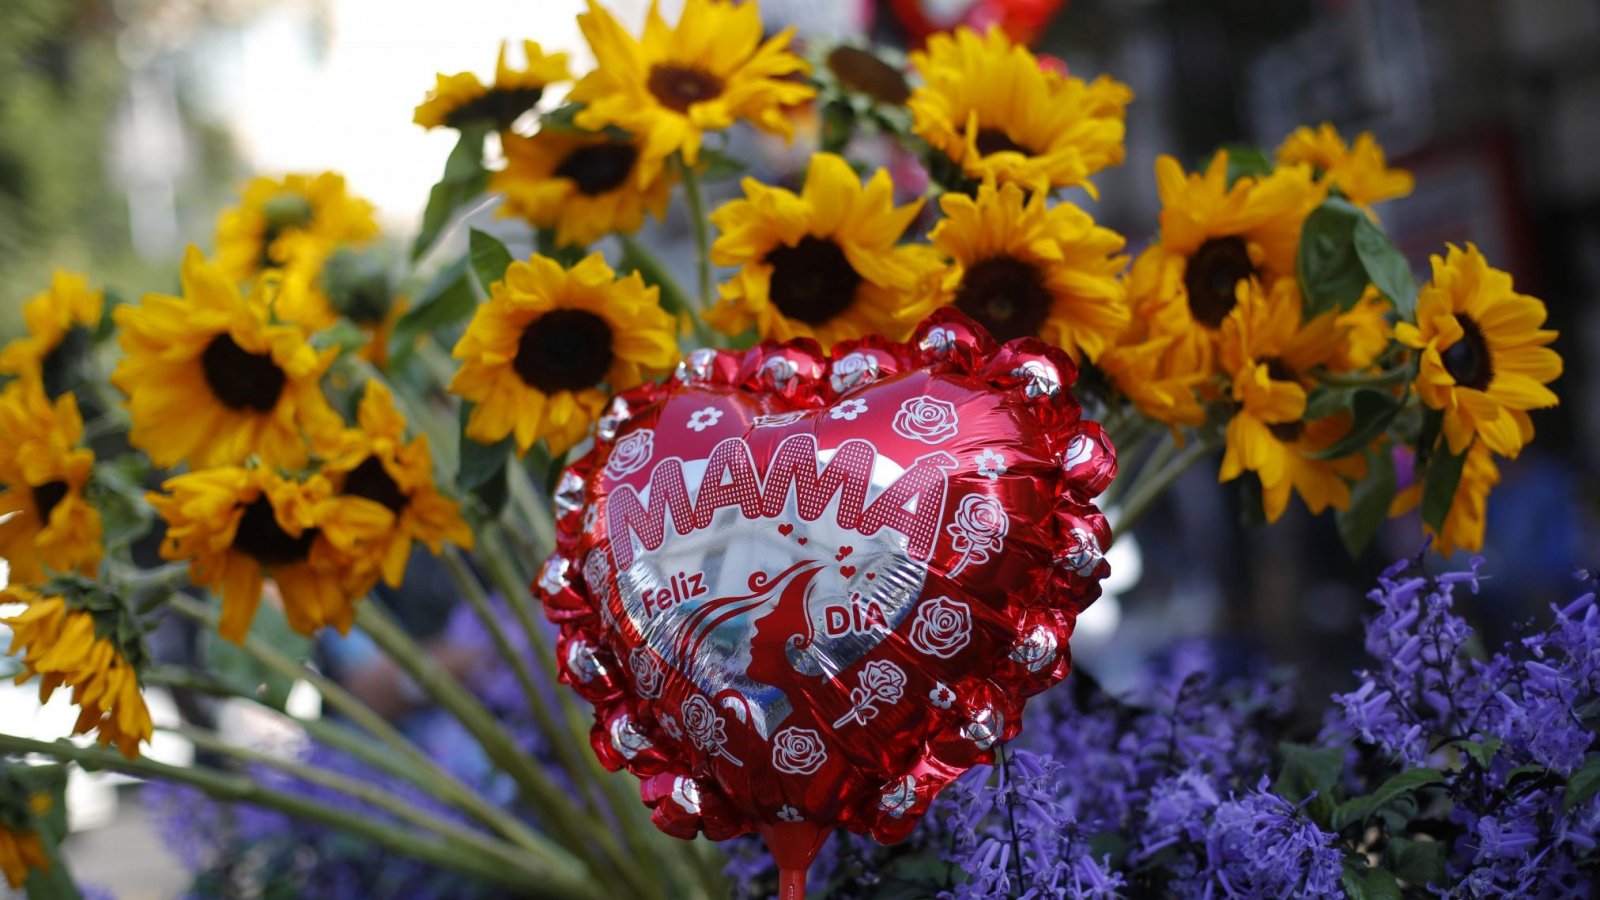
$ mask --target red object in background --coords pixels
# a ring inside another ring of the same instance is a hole
[[[982,32],[993,26],[999,26],[1014,40],[1028,45],[1035,41],[1055,14],[1066,4],[1066,0],[888,0],[889,9],[911,37],[914,45],[919,46],[933,33],[950,30],[963,25]]]
[[[1115,475],[1115,453],[1099,424],[1083,419],[1070,390],[1076,367],[1061,351],[1031,338],[998,346],[972,320],[947,309],[930,318],[905,345],[872,338],[839,344],[829,358],[810,340],[762,344],[748,351],[696,350],[666,385],[645,385],[617,397],[599,422],[594,449],[564,472],[557,489],[558,545],[536,583],[549,617],[560,625],[561,678],[596,707],[592,746],[607,768],[631,770],[659,828],[681,838],[762,832],[784,870],[785,891],[803,891],[803,869],[836,825],[889,842],[904,838],[942,787],[972,765],[994,761],[995,745],[1018,733],[1025,699],[1065,677],[1075,616],[1099,595],[1110,528],[1091,502]]]

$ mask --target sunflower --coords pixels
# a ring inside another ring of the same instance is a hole
[[[917,310],[906,305],[918,288],[921,256],[914,250],[895,246],[921,208],[921,201],[895,208],[891,178],[880,168],[865,185],[842,157],[822,152],[812,156],[801,194],[744,179],[745,197],[725,203],[709,217],[721,232],[711,249],[713,263],[741,268],[720,289],[720,301],[704,315],[707,322],[727,334],[738,334],[754,326],[761,338],[783,340],[804,336],[815,338],[828,348],[838,341],[875,333],[894,339],[903,339],[920,317]]]
[[[609,396],[600,383],[617,392],[638,385],[647,376],[668,370],[678,358],[673,319],[658,306],[658,287],[645,285],[637,271],[619,280],[597,252],[567,271],[550,258],[535,255],[527,262],[513,262],[502,281],[491,284],[489,301],[479,306],[452,355],[463,362],[448,390],[476,404],[467,423],[466,436],[483,443],[494,443],[514,433],[520,454],[542,437],[558,457],[581,439]]]
[[[793,126],[785,109],[813,98],[816,90],[800,77],[810,72],[805,62],[787,49],[793,28],[763,42],[761,17],[756,4],[697,0],[687,0],[677,26],[667,26],[652,0],[642,36],[634,39],[596,0],[590,0],[588,12],[577,19],[598,66],[576,84],[568,99],[585,105],[575,118],[576,125],[595,132],[614,125],[641,138],[644,148],[634,176],[641,191],[651,184],[667,156],[679,151],[687,165],[696,164],[704,132],[722,130],[743,118],[765,131],[791,136]]]
[[[1278,162],[1285,164],[1305,163],[1314,166],[1324,181],[1356,205],[1367,208],[1379,202],[1408,195],[1413,187],[1413,178],[1407,170],[1388,169],[1383,151],[1370,132],[1362,132],[1349,146],[1331,124],[1325,123],[1315,129],[1303,125],[1289,135],[1277,150]]]
[[[268,281],[260,293],[272,296],[271,309],[273,318],[298,325],[309,335],[332,327],[342,318],[355,325],[368,339],[356,352],[360,357],[382,368],[387,368],[389,343],[396,325],[409,308],[409,300],[397,294],[384,257],[381,253],[342,248],[334,251],[325,262],[294,261],[280,273],[271,273],[263,278],[277,278],[275,282]]]
[[[94,457],[90,450],[77,448],[84,428],[74,395],[67,393],[51,403],[37,382],[15,382],[0,394],[0,556],[8,561],[11,581],[23,584],[44,582],[48,571],[94,574],[102,556],[102,524],[100,515],[84,494],[93,469]]]
[[[321,392],[318,381],[338,353],[334,347],[319,355],[296,326],[274,323],[260,290],[248,299],[192,246],[182,266],[182,297],[147,294],[139,306],[122,306],[113,311],[124,356],[110,380],[128,396],[132,418],[131,443],[147,452],[154,463],[168,468],[186,459],[193,468],[236,463],[256,454],[271,464],[297,468],[306,461],[305,435],[316,444],[341,426]]]
[[[1394,310],[1389,301],[1372,285],[1368,285],[1362,297],[1351,307],[1338,313],[1335,320],[1336,327],[1344,333],[1344,339],[1327,365],[1330,370],[1340,372],[1353,372],[1370,369],[1392,344],[1393,328],[1387,316]]]
[[[526,69],[513,69],[506,62],[506,43],[501,43],[493,86],[485,87],[473,73],[465,72],[452,75],[438,74],[436,85],[414,112],[414,123],[430,130],[441,126],[459,129],[473,120],[489,120],[499,130],[508,129],[515,120],[539,103],[548,85],[572,79],[565,52],[546,54],[536,41],[523,40]]]
[[[1028,188],[1082,186],[1093,195],[1087,176],[1124,160],[1124,109],[1133,96],[1128,87],[1103,75],[1091,83],[1042,69],[1035,55],[994,27],[982,36],[963,26],[951,34],[936,34],[929,39],[926,50],[912,53],[910,61],[925,81],[909,98],[914,132],[961,167],[967,177],[1019,183]]]
[[[26,883],[30,869],[45,873],[50,870],[50,861],[38,832],[32,827],[33,821],[47,814],[52,806],[50,795],[36,791],[28,797],[26,804],[18,803],[14,810],[0,811],[0,872],[11,889],[20,891]]]
[[[292,629],[308,636],[327,625],[346,633],[354,619],[355,603],[364,593],[360,546],[379,539],[393,527],[394,515],[379,502],[353,495],[338,495],[329,479],[318,474],[299,482],[264,468],[219,467],[177,476],[146,497],[168,526],[160,553],[165,560],[190,560],[190,579],[221,594],[223,610],[219,631],[226,638],[240,643],[248,632],[260,602],[265,577],[274,579],[282,595],[285,615]]]
[[[1414,390],[1427,406],[1444,411],[1442,429],[1452,454],[1464,453],[1476,433],[1493,452],[1514,458],[1533,434],[1527,410],[1555,406],[1559,399],[1545,386],[1562,373],[1562,358],[1547,346],[1558,333],[1540,328],[1546,318],[1546,307],[1538,299],[1514,292],[1510,274],[1491,268],[1476,247],[1469,243],[1465,251],[1451,245],[1447,257],[1432,256],[1433,277],[1419,292],[1415,325],[1403,322],[1395,328],[1398,342],[1422,351]]]
[[[1197,393],[1209,378],[1209,373],[1186,363],[1174,336],[1155,336],[1120,342],[1102,353],[1096,363],[1120,393],[1129,399],[1142,413],[1175,429],[1179,425],[1198,427],[1204,423],[1206,415]]]
[[[50,288],[34,296],[23,305],[22,314],[29,336],[16,339],[0,349],[0,374],[9,374],[24,379],[41,379],[50,397],[58,396],[67,389],[64,357],[69,358],[77,350],[87,346],[93,333],[99,326],[103,309],[103,291],[90,289],[86,276],[57,269],[53,274]]]
[[[491,175],[489,189],[505,194],[506,202],[499,211],[500,216],[520,216],[536,228],[555,228],[559,245],[587,246],[610,232],[632,233],[640,229],[647,211],[660,220],[671,198],[673,178],[658,166],[656,175],[642,182],[638,177],[642,146],[638,140],[601,133],[594,134],[546,129],[530,137],[507,134],[501,138],[507,166]]]
[[[1299,492],[1314,514],[1330,506],[1347,509],[1351,495],[1343,477],[1358,478],[1365,473],[1365,457],[1351,456],[1332,461],[1316,460],[1307,455],[1331,445],[1350,429],[1350,415],[1341,414],[1303,422],[1307,399],[1307,372],[1326,364],[1337,355],[1345,337],[1337,322],[1337,312],[1327,312],[1303,324],[1299,294],[1290,281],[1280,280],[1269,297],[1253,278],[1238,287],[1238,304],[1223,324],[1221,358],[1232,379],[1232,397],[1239,406],[1228,426],[1226,451],[1219,480],[1230,481],[1246,470],[1255,471],[1262,482],[1265,511],[1269,521],[1276,521],[1285,511],[1291,487]]]
[[[264,177],[253,178],[244,188],[241,205],[224,211],[219,218],[216,254],[217,266],[228,279],[242,284],[268,268],[282,268],[296,261],[310,265],[314,271],[337,246],[366,242],[379,234],[372,204],[348,193],[343,175],[326,172],[316,175],[290,174],[280,180]]]
[[[1488,496],[1501,478],[1492,453],[1483,442],[1474,442],[1467,452],[1458,484],[1442,528],[1436,529],[1424,523],[1425,530],[1436,538],[1439,552],[1448,557],[1459,550],[1475,552],[1482,548],[1485,533]],[[1390,517],[1399,516],[1416,507],[1421,501],[1422,484],[1419,480],[1397,494],[1392,501],[1389,510]]]
[[[1210,359],[1221,325],[1235,306],[1238,283],[1254,277],[1269,287],[1280,279],[1293,279],[1301,230],[1306,216],[1322,201],[1322,191],[1313,183],[1309,166],[1281,167],[1264,177],[1242,177],[1228,185],[1226,151],[1219,151],[1204,174],[1187,176],[1174,158],[1161,156],[1155,166],[1162,207],[1159,242],[1148,247],[1135,261],[1129,276],[1129,298],[1135,318],[1144,321],[1152,332],[1178,336],[1196,360]]]
[[[1316,515],[1328,508],[1348,509],[1351,498],[1349,483],[1366,477],[1366,456],[1357,454],[1333,460],[1319,460],[1313,456],[1347,436],[1354,421],[1347,411],[1309,421],[1295,419],[1271,424],[1243,409],[1229,422],[1224,460],[1219,475],[1220,483],[1236,479],[1245,469],[1255,472],[1262,483],[1264,512],[1269,523],[1277,521],[1286,510],[1291,490],[1299,494],[1310,511]]]
[[[999,342],[1021,337],[1039,337],[1066,350],[1077,361],[1082,355],[1095,360],[1130,323],[1120,274],[1128,260],[1119,253],[1126,241],[1114,231],[1098,226],[1088,214],[1070,202],[1048,206],[1044,192],[1027,194],[1016,184],[980,186],[976,198],[947,192],[939,201],[945,217],[930,233],[931,243],[951,259],[938,283],[941,303],[951,303],[986,327]]]
[[[346,430],[337,452],[327,461],[324,470],[339,495],[365,498],[386,507],[394,516],[391,527],[362,547],[371,551],[374,564],[366,592],[380,575],[390,587],[400,587],[414,539],[424,542],[434,554],[442,552],[444,540],[470,550],[474,536],[461,517],[458,503],[439,494],[434,484],[432,458],[427,438],[421,435],[409,443],[405,441],[405,420],[395,409],[389,389],[378,381],[368,380],[358,411],[359,428]]]
[[[72,687],[72,702],[82,709],[72,734],[95,732],[100,745],[115,745],[126,758],[137,758],[139,743],[149,741],[154,731],[150,715],[142,696],[137,668],[132,661],[135,652],[118,643],[116,622],[98,624],[95,613],[69,605],[63,597],[41,595],[24,587],[13,585],[0,590],[0,603],[18,603],[27,606],[20,614],[1,621],[12,630],[11,655],[25,650],[18,684],[36,675],[41,675],[40,700],[46,702],[59,685]]]

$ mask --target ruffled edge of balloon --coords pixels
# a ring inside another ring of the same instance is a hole
[[[877,803],[864,802],[846,810],[838,825],[888,843],[905,838],[940,791],[971,766],[994,763],[994,748],[1019,734],[1025,700],[1063,680],[1070,668],[1069,640],[1078,614],[1101,595],[1100,581],[1110,572],[1103,555],[1112,540],[1108,521],[1092,502],[1116,477],[1116,451],[1099,423],[1084,418],[1071,390],[1078,367],[1059,349],[1031,337],[998,344],[980,325],[951,307],[934,312],[903,344],[874,336],[836,344],[830,356],[812,339],[762,343],[744,351],[704,348],[689,352],[668,383],[647,383],[615,396],[595,425],[592,448],[563,471],[554,493],[558,543],[533,587],[549,619],[562,628],[557,648],[561,679],[596,708],[591,743],[600,761],[611,771],[625,768],[641,780],[641,800],[653,809],[652,820],[664,832],[690,840],[701,832],[718,841],[774,824],[749,819],[726,798],[715,781],[671,770],[671,762],[635,724],[636,702],[624,664],[601,638],[601,604],[591,596],[580,557],[588,475],[604,465],[623,425],[673,394],[678,385],[731,387],[778,397],[788,409],[817,409],[879,378],[927,366],[933,372],[978,376],[1000,391],[1015,391],[1039,427],[1062,471],[1052,500],[1054,561],[1042,592],[1019,622],[1017,646],[989,673],[955,685],[958,694],[982,698],[989,706],[973,704],[930,734],[914,767],[881,787]],[[1054,644],[1054,663],[1042,666],[1021,651],[1031,637],[1043,634]]]

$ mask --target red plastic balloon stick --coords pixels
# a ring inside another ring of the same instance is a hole
[[[804,900],[806,875],[812,861],[833,829],[808,822],[780,822],[764,826],[759,830],[779,868],[780,878],[778,900]]]

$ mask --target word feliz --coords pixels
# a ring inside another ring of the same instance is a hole
[[[843,442],[819,473],[815,436],[798,433],[780,442],[765,472],[758,474],[749,445],[741,438],[729,438],[712,449],[696,498],[690,499],[681,460],[674,457],[658,463],[650,474],[647,505],[630,485],[620,486],[607,503],[607,522],[617,571],[628,571],[635,559],[634,538],[646,552],[659,549],[666,537],[666,520],[669,515],[679,536],[709,527],[717,510],[736,505],[747,520],[782,516],[792,488],[801,520],[817,521],[837,495],[837,525],[870,537],[885,527],[906,537],[908,556],[926,562],[935,547],[948,487],[948,471],[957,468],[956,458],[941,450],[921,456],[869,504],[867,500],[877,451],[870,442],[854,438]]]

